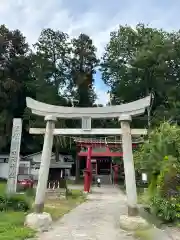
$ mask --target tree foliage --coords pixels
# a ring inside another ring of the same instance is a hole
[[[96,49],[90,37],[84,34],[79,34],[81,35],[77,38],[72,39],[72,51],[71,68],[71,72],[70,91],[72,95],[73,99],[77,101],[79,106],[84,107],[92,106],[94,103],[96,98],[94,90],[94,75],[96,72],[96,68],[98,64],[98,60],[96,54]]]
[[[45,71],[47,71],[48,75],[48,79],[45,80],[52,83],[56,88],[57,94],[66,85],[69,71],[68,65],[69,67],[70,53],[70,48],[68,42],[68,36],[65,32],[55,31],[51,29],[44,29],[41,33],[37,43],[34,46],[37,52],[36,51],[36,56],[40,58],[40,63],[44,63]]]
[[[180,210],[179,206],[180,196],[179,194],[180,178],[180,128],[176,125],[171,125],[168,123],[163,123],[158,128],[153,130],[149,135],[149,137],[138,151],[136,152],[135,157],[136,169],[141,172],[146,172],[148,175],[149,183],[148,192],[145,194],[148,194],[148,202],[151,206],[153,210],[158,216],[167,221],[180,220]]]
[[[128,26],[119,26],[118,31],[111,32],[110,37],[110,42],[107,44],[105,52],[102,59],[101,66],[102,74],[104,82],[110,86],[110,91],[114,98],[114,103],[122,103],[136,100],[146,96],[153,92],[155,97],[153,107],[154,123],[158,123],[165,119],[173,119],[178,120],[179,110],[179,101],[180,75],[179,71],[180,59],[180,32],[167,32],[160,29],[151,28],[142,24],[138,24],[135,29]]]
[[[32,64],[28,56],[29,52],[28,44],[26,43],[25,38],[20,32],[19,30],[9,31],[3,24],[0,28],[0,83],[0,148],[5,148],[9,143],[11,135],[12,121],[13,117],[22,117],[26,105],[25,100],[25,96],[32,96],[35,89],[33,83],[34,79],[31,77],[31,73],[30,69]]]
[[[38,41],[34,44],[33,49],[30,49],[26,40],[19,30],[10,31],[3,24],[0,28],[0,117],[0,151],[4,151],[8,152],[10,143],[12,126],[12,118],[19,117],[23,119],[23,137],[21,150],[23,154],[41,150],[43,142],[42,136],[36,137],[28,134],[29,127],[45,127],[44,118],[33,115],[26,107],[26,96],[32,97],[36,100],[55,105],[72,106],[74,100],[78,100],[79,106],[92,106],[96,98],[93,85],[94,84],[93,75],[98,62],[96,55],[96,50],[90,37],[84,34],[74,39],[70,39],[66,33],[47,28],[43,30],[40,35]],[[55,138],[55,150],[58,152],[70,144],[66,137]],[[76,127],[77,122],[58,120],[55,127],[62,127],[71,126]],[[82,81],[80,85],[79,80]]]

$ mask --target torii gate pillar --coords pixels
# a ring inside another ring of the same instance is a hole
[[[44,208],[45,195],[46,193],[48,177],[50,164],[52,151],[53,141],[53,133],[55,126],[56,117],[55,117],[51,115],[45,117],[46,125],[45,135],[44,139],[44,143],[42,152],[40,168],[39,172],[38,183],[36,192],[35,203],[34,207],[36,213],[42,213]]]
[[[133,157],[132,145],[132,141],[130,125],[131,120],[132,120],[130,115],[128,115],[122,114],[119,120],[121,124],[122,136],[123,159],[124,165],[125,177],[126,189],[128,205],[128,215],[131,216],[135,216],[138,214],[137,201],[137,193],[136,186],[135,173]]]

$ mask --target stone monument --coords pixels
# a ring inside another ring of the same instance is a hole
[[[19,118],[15,118],[14,117],[13,122],[12,134],[10,151],[9,164],[9,171],[8,175],[7,188],[6,190],[7,194],[13,194],[16,192],[17,182],[17,177],[19,169],[20,153],[21,138],[22,130],[22,120]]]

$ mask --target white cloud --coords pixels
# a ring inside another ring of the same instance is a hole
[[[11,29],[19,28],[27,38],[28,42],[31,44],[36,42],[42,29],[48,27],[67,32],[72,36],[76,36],[81,32],[89,34],[94,41],[94,43],[98,49],[98,55],[101,56],[104,48],[109,39],[109,33],[119,25],[117,24],[128,24],[134,26],[139,22],[143,22],[148,23],[156,27],[160,27],[168,29],[178,28],[179,20],[179,12],[180,2],[178,1],[161,0],[157,1],[153,0],[139,0],[135,1],[131,0],[122,1],[118,0],[97,0],[99,1],[91,0],[43,0],[0,0],[0,22],[6,24]],[[101,91],[101,96],[105,96]]]
[[[76,0],[76,4],[72,2],[72,0],[22,0],[0,0],[0,22],[6,24],[10,29],[19,28],[24,34],[30,43],[34,43],[37,39],[43,27],[51,27],[55,29],[59,29],[67,32],[71,35],[75,36],[82,32],[89,34],[93,39],[98,49],[99,54],[101,54],[104,46],[107,42],[109,38],[109,33],[119,24],[125,24],[136,25],[139,21],[143,22],[150,23],[158,27],[165,27],[169,28],[178,26],[178,18],[178,14],[176,15],[179,3],[175,2],[167,5],[168,1],[163,1],[161,5],[152,0],[139,0],[135,1],[129,0],[123,3],[118,0],[99,0],[98,2],[94,0],[86,0],[86,5],[83,0]]]

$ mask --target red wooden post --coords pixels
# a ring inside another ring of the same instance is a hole
[[[92,179],[91,163],[91,161],[92,147],[90,146],[88,146],[88,150],[86,162],[86,169],[84,171],[84,192],[88,192],[90,191],[90,187]]]
[[[92,148],[90,145],[88,148],[87,162],[88,166],[87,164],[87,169],[89,170],[88,179],[88,192],[90,192],[90,189],[92,181],[92,165],[91,160],[92,152]]]
[[[77,150],[76,161],[76,173],[75,174],[76,178],[75,179],[76,183],[78,183],[80,179],[80,158],[79,153],[81,150],[81,148],[77,146]]]

